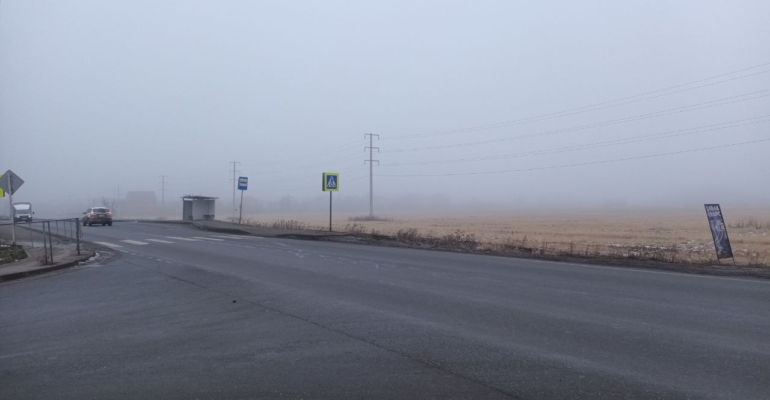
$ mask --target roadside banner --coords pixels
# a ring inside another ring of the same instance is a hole
[[[705,204],[705,207],[718,259],[733,258],[733,254],[721,209],[719,204]]]

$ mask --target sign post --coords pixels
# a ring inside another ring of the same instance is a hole
[[[339,190],[339,173],[327,172],[322,174],[322,191],[329,192],[330,196],[330,201],[329,205],[330,209],[329,218],[329,231],[332,232],[332,193]]]
[[[704,204],[705,208],[715,246],[716,253],[718,262],[721,263],[721,259],[726,258],[732,258],[735,266],[735,261],[728,235],[722,212],[719,204]]]
[[[242,211],[243,197],[243,193],[246,189],[247,191],[248,183],[248,177],[239,177],[238,180],[238,188],[241,192],[240,204],[239,211],[239,226],[242,222]]]
[[[15,246],[16,243],[15,226],[13,202],[13,195],[23,184],[25,182],[12,171],[8,170],[1,176],[6,179],[0,179],[0,187],[3,191],[8,193],[9,197],[9,207],[10,217],[12,221],[12,241]]]

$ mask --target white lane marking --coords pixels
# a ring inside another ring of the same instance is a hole
[[[100,245],[109,247],[114,248],[121,248],[122,246],[115,244],[107,242],[93,242]]]
[[[224,239],[220,239],[204,237],[193,237],[196,239],[206,240],[213,241],[221,242],[225,240]]]
[[[186,238],[181,237],[177,237],[167,236],[167,238],[178,240],[187,241],[199,241],[198,239]]]
[[[275,242],[271,242],[274,244],[286,247],[289,247],[289,245],[281,243]]]
[[[148,243],[139,241],[131,240],[121,240],[122,242],[134,245],[148,245]]]
[[[157,239],[145,239],[145,240],[153,242],[169,244],[173,244],[175,242],[163,240]]]
[[[210,237],[217,238],[231,239],[235,239],[239,240],[244,239],[244,238],[236,236],[225,236],[217,235],[213,235]]]

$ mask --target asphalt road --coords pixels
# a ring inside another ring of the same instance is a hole
[[[85,239],[102,244],[107,260],[53,275],[0,285],[0,399],[208,398],[393,398],[643,399],[660,398],[770,399],[770,282],[416,250],[333,243],[218,235],[176,225],[118,222],[112,227],[85,227]]]

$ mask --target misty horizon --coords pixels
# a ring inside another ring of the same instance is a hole
[[[758,1],[657,4],[514,4],[506,2],[462,3],[252,3],[133,2],[129,4],[85,1],[75,3],[2,1],[0,9],[0,131],[3,135],[1,172],[10,169],[26,181],[14,198],[60,214],[83,210],[104,198],[123,198],[129,191],[151,191],[171,205],[187,194],[216,196],[219,210],[231,210],[233,175],[250,177],[245,199],[269,205],[289,196],[313,209],[324,210],[328,200],[319,187],[321,172],[340,172],[340,192],[334,195],[340,210],[368,212],[369,172],[366,132],[375,134],[374,196],[376,214],[427,210],[473,210],[475,204],[502,210],[577,207],[675,207],[713,203],[760,206],[769,203],[767,154],[770,149],[770,59],[763,38],[770,37],[770,28],[762,18],[770,12],[770,4]]]

